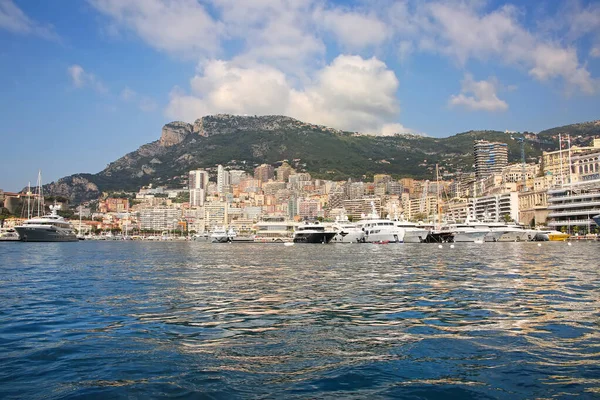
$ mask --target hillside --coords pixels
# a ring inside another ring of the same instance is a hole
[[[471,131],[444,138],[435,138],[412,135],[378,136],[361,135],[306,123],[288,117],[278,116],[245,116],[215,115],[202,117],[193,124],[173,122],[164,126],[159,140],[145,145],[110,164],[102,171],[96,174],[79,174],[64,178],[45,186],[47,193],[65,196],[76,202],[97,197],[102,191],[125,190],[136,190],[147,184],[181,185],[188,171],[197,168],[210,168],[219,163],[233,168],[251,171],[257,165],[264,163],[275,164],[287,159],[298,170],[310,172],[314,177],[335,180],[351,178],[371,178],[373,174],[386,173],[398,177],[412,177],[422,179],[433,179],[436,162],[443,171],[453,172],[457,170],[471,171],[473,162],[472,149],[474,140],[483,139],[507,143],[509,147],[509,161],[514,162],[520,160],[520,145],[513,135],[497,131]],[[529,159],[534,160],[540,155],[543,143],[535,139],[526,141],[526,154]]]

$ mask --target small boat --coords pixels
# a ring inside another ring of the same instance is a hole
[[[0,228],[0,241],[19,241],[20,239],[19,235],[15,229],[13,228]]]

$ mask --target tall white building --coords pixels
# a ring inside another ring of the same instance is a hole
[[[203,206],[206,196],[206,190],[208,185],[209,179],[208,172],[204,170],[198,169],[189,172],[188,185],[190,196],[190,206],[195,207]]]
[[[229,192],[230,179],[229,172],[225,170],[223,166],[219,164],[217,170],[217,192],[220,194],[224,194]]]

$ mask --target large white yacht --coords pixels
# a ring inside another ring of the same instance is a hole
[[[404,231],[403,236],[403,243],[421,243],[425,241],[428,235],[433,228],[433,225],[428,225],[421,223],[416,223],[402,220],[395,221],[396,228],[397,227]]]
[[[228,230],[223,226],[219,227],[215,227],[212,232],[210,236],[212,243],[223,243],[232,242],[236,235],[236,234],[232,227]]]
[[[31,242],[72,242],[79,241],[70,222],[57,214],[57,212],[60,208],[60,204],[50,206],[51,213],[44,216],[40,216],[29,219],[19,226],[14,227],[22,241]]]
[[[364,231],[355,224],[350,222],[346,214],[342,214],[337,217],[335,222],[332,226],[336,233],[331,242],[334,243],[359,243],[363,241],[364,235]]]
[[[486,226],[473,224],[474,223],[464,222],[466,223],[449,224],[443,225],[441,229],[440,233],[446,232],[450,234],[453,242],[484,242],[486,236],[491,232],[490,228]]]
[[[357,227],[364,231],[364,242],[370,243],[393,242],[404,242],[404,229],[398,228],[393,220],[380,218],[379,214],[376,211],[373,201],[371,204],[372,212],[366,216],[357,223]]]
[[[520,225],[503,223],[499,222],[493,222],[487,224],[491,230],[492,234],[496,234],[490,241],[486,236],[486,241],[510,242],[529,241],[533,240],[537,233],[535,230],[524,227]]]

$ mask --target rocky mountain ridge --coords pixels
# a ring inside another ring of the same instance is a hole
[[[202,117],[192,124],[176,121],[164,125],[159,140],[146,144],[111,163],[102,171],[96,174],[78,174],[63,178],[46,186],[46,193],[68,197],[75,202],[96,198],[104,191],[135,190],[148,183],[179,186],[189,170],[197,168],[210,168],[218,164],[249,171],[261,163],[275,164],[288,159],[297,169],[310,172],[313,176],[326,179],[367,178],[377,173],[382,173],[426,179],[432,179],[435,162],[446,172],[471,170],[473,162],[472,152],[473,140],[482,139],[505,142],[509,145],[509,158],[513,161],[520,160],[520,145],[515,138],[518,134],[495,131],[471,131],[444,138],[423,137],[412,135],[372,136],[343,131],[304,122],[286,116],[238,116],[221,114]],[[548,140],[537,140],[537,135],[526,134],[526,153],[534,162],[543,150],[553,150],[553,130],[548,130],[543,136]],[[600,123],[591,122],[552,129],[583,133],[581,137],[600,136]]]

